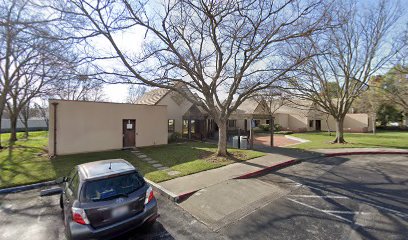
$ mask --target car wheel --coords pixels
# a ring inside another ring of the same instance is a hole
[[[148,221],[144,223],[143,227],[146,229],[151,229],[156,222],[156,219],[150,221]]]
[[[60,203],[60,208],[63,209],[64,208],[63,203],[63,197],[61,193],[60,198],[60,200],[59,205]]]

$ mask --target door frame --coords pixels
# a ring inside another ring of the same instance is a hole
[[[122,119],[122,148],[126,149],[127,148],[131,148],[136,147],[136,119]],[[125,132],[129,129],[125,128],[125,127],[128,122],[129,124],[129,120],[132,124],[133,122],[133,129],[132,129],[134,137],[134,146],[125,146]]]
[[[318,119],[316,120],[315,121],[315,130],[317,131],[321,131],[321,121],[322,120]],[[318,123],[319,121],[319,125]]]

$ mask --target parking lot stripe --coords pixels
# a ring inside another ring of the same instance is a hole
[[[408,218],[408,214],[392,209],[389,208],[376,205],[369,202],[353,198],[353,200],[376,208],[391,212],[399,216],[404,218]],[[317,190],[322,192],[326,191],[326,192],[328,191],[320,188],[314,187],[300,183],[298,183],[296,184],[300,187],[304,187]],[[349,197],[343,196],[339,196],[339,198],[343,197],[348,199],[352,199]],[[301,196],[310,196],[308,195],[298,195]],[[297,196],[295,195],[290,195],[293,196]],[[313,196],[312,194],[311,196]],[[319,197],[318,195],[317,197]]]
[[[329,210],[323,210],[324,212],[329,213],[343,214],[347,214],[358,215],[356,214],[366,215],[371,214],[370,212],[366,212],[354,211],[345,211]]]
[[[332,213],[326,211],[307,204],[290,198],[286,198],[291,201],[299,204],[312,209],[326,214],[337,218],[350,223],[352,223],[354,222],[350,220],[345,218]]]
[[[349,199],[348,197],[344,196],[328,195],[288,195],[291,197],[309,198],[325,198],[342,199]]]

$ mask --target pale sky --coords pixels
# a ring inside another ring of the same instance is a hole
[[[120,35],[116,36],[119,44],[123,48],[127,48],[134,52],[141,48],[142,43],[144,39],[144,32],[133,32]],[[104,93],[106,101],[119,102],[125,102],[127,94],[127,90],[129,86],[124,84],[114,84],[112,85],[105,85],[104,89]],[[400,0],[402,1],[394,0],[390,0],[390,2],[399,2],[402,7],[405,8],[402,12],[402,16],[401,17],[396,25],[396,28],[405,27],[408,22],[408,15],[406,9],[408,5],[408,0]],[[365,6],[373,4],[380,0],[362,0],[362,5]],[[95,43],[101,46],[108,46],[109,44],[106,40],[98,39]],[[110,51],[105,47],[103,48],[108,51]]]

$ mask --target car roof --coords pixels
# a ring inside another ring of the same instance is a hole
[[[78,165],[78,170],[81,174],[84,180],[92,179],[101,177],[105,177],[110,175],[114,175],[130,171],[135,170],[135,167],[124,159],[110,159],[106,160],[103,160],[86,163]]]

